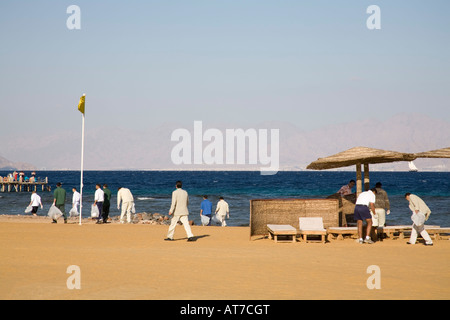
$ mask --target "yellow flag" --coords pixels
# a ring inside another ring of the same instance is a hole
[[[85,112],[85,94],[83,94],[83,95],[80,99],[78,106],[78,110],[82,113],[84,114]]]

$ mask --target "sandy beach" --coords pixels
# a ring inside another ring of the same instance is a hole
[[[115,299],[190,300],[249,300],[348,299],[450,299],[450,240],[435,241],[434,247],[427,247],[420,243],[414,246],[406,245],[406,240],[387,240],[370,245],[361,245],[350,239],[320,243],[275,243],[268,239],[249,240],[249,227],[214,227],[192,226],[197,241],[187,242],[183,226],[177,226],[174,242],[164,241],[168,227],[163,225],[147,225],[139,224],[123,225],[116,223],[97,225],[85,222],[80,226],[77,220],[69,220],[69,224],[51,224],[47,217],[0,216],[1,257],[0,262],[0,299]],[[81,288],[70,290],[67,286],[67,281],[71,274],[66,271],[71,264],[79,267]],[[366,269],[372,265],[379,266],[381,289],[368,289],[367,280],[371,275]]]

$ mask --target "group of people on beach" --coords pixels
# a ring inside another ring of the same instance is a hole
[[[96,184],[95,188],[96,190],[94,194],[94,202],[91,208],[91,217],[97,219],[96,223],[98,224],[107,223],[109,218],[110,208],[112,193],[107,184]],[[131,214],[134,209],[134,198],[129,188],[119,187],[117,193],[117,207],[119,211],[122,204],[120,220],[121,224],[125,222],[125,215],[129,224],[131,221]],[[61,212],[64,219],[64,223],[67,223],[67,216],[65,212],[66,192],[59,181],[54,192],[54,197],[53,205],[57,207]],[[79,208],[81,205],[81,195],[74,186],[72,189],[73,193],[72,200],[72,208],[70,212],[70,216],[79,216]],[[57,219],[53,219],[53,223],[57,223]]]
[[[94,194],[94,203],[92,204],[91,213],[96,212],[96,216],[92,216],[97,219],[97,224],[106,223],[108,222],[110,210],[110,202],[112,194],[107,184],[96,184],[96,190]],[[134,207],[134,200],[133,196],[128,188],[119,187],[117,194],[117,206],[119,211],[122,204],[122,209],[120,219],[121,224],[125,222],[125,215],[129,224],[131,221],[131,214]],[[59,211],[64,220],[64,223],[67,223],[68,216],[66,213],[65,209],[67,193],[60,182],[58,182],[53,193],[53,199],[52,206],[56,207]],[[72,206],[69,215],[71,217],[79,215],[79,211],[82,201],[80,192],[78,192],[77,188],[73,187],[72,190]],[[34,190],[31,196],[30,206],[32,215],[37,216],[37,212],[39,207],[43,208],[41,198]],[[53,218],[51,223],[57,223],[57,219]]]
[[[363,243],[374,244],[373,238],[382,242],[384,236],[383,229],[386,222],[386,215],[390,215],[390,203],[387,193],[382,187],[381,182],[377,182],[374,188],[361,193],[357,196],[354,212],[354,218],[357,222],[358,238],[358,243]],[[405,198],[409,203],[409,207],[412,212],[411,220],[413,221],[413,225],[410,238],[407,244],[415,244],[419,233],[425,241],[425,245],[431,246],[433,243],[431,238],[426,230],[424,225],[431,213],[430,209],[422,199],[416,195],[410,193],[406,193]],[[352,189],[356,183],[353,179],[348,184],[342,187],[338,192],[341,196],[352,194]],[[365,238],[363,240],[363,223],[366,222]]]
[[[188,236],[188,241],[193,241],[193,235],[190,227],[188,218],[189,212],[188,208],[189,200],[188,193],[182,189],[182,181],[176,181],[176,189],[172,194],[171,206],[169,210],[169,216],[173,215],[166,240],[173,240],[173,235],[178,222],[182,223]],[[91,216],[97,219],[97,224],[107,223],[109,218],[110,204],[112,194],[107,184],[96,184],[96,190],[94,194],[94,202],[91,209]],[[226,226],[226,218],[229,218],[229,205],[221,196],[215,209],[215,216],[212,216],[212,203],[208,200],[208,196],[204,195],[203,200],[201,204],[200,215],[203,225],[211,225],[212,220],[222,226]],[[119,187],[117,193],[117,210],[121,210],[120,223],[125,223],[125,216],[128,223],[131,223],[131,214],[135,212],[134,198],[130,190],[124,187]],[[65,206],[67,194],[59,181],[53,193],[53,204],[60,212],[66,224],[68,217],[65,210]],[[82,201],[80,193],[73,186],[72,207],[69,213],[70,216],[78,216],[80,206]],[[30,205],[32,208],[32,214],[36,216],[39,206],[43,207],[41,197],[33,190]],[[53,218],[51,223],[57,223],[57,219]]]
[[[386,221],[386,215],[390,215],[390,204],[388,194],[382,187],[381,182],[377,182],[375,188],[362,192],[357,197],[353,214],[357,224],[358,236],[358,243],[374,244],[373,238],[382,242],[384,235],[383,231]],[[169,211],[169,216],[173,216],[169,228],[166,240],[172,242],[175,229],[179,221],[184,227],[189,241],[194,241],[188,218],[189,212],[188,208],[189,202],[188,193],[182,189],[182,181],[176,181],[176,190],[172,192],[172,199]],[[413,229],[408,244],[415,244],[419,233],[424,239],[426,245],[434,245],[424,226],[430,215],[431,211],[424,201],[416,195],[407,192],[404,197],[409,203],[409,207],[412,212]],[[222,226],[226,226],[226,218],[229,218],[229,206],[222,196],[218,201],[214,217],[212,211],[212,203],[205,194],[200,206],[200,217],[203,225],[210,225],[214,221]],[[97,212],[94,216],[97,220],[97,224],[107,223],[110,209],[111,192],[106,184],[96,184],[92,212]],[[117,193],[117,209],[122,205],[120,222],[125,224],[125,215],[128,223],[131,223],[131,213],[135,213],[134,198],[129,188],[119,187]],[[65,212],[66,192],[59,181],[53,195],[53,206],[59,209],[66,223],[68,218]],[[74,186],[72,200],[72,208],[69,216],[79,216],[78,209],[81,204],[81,195]],[[29,206],[33,215],[37,215],[38,206],[43,207],[40,196],[33,190]],[[342,197],[352,194],[352,189],[356,183],[353,179],[348,184],[342,187],[338,192]],[[363,239],[363,222],[366,222],[365,238]],[[57,223],[57,219],[53,219],[53,223]]]

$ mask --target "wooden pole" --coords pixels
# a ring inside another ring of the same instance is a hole
[[[369,168],[369,164],[364,164],[364,187],[365,191],[368,191],[370,189],[370,185]]]
[[[356,164],[356,196],[358,197],[359,195],[362,191],[362,179],[361,164],[357,163],[359,164]]]

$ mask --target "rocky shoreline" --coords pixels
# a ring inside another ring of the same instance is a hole
[[[154,213],[140,212],[142,213],[131,214],[131,224],[137,224],[160,225],[170,225],[171,216],[165,215],[158,213]],[[46,215],[40,215],[36,216],[23,214],[21,215],[0,215],[0,221],[19,222],[31,222],[29,223],[38,222],[47,223],[52,220]],[[120,215],[116,215],[108,218],[108,223],[120,224]],[[82,219],[82,223],[96,223],[98,219],[87,217]],[[67,222],[71,223],[78,222],[80,217],[70,217]],[[194,225],[194,221],[189,220],[190,225]],[[62,222],[62,218],[58,218],[58,222]]]
[[[169,225],[170,223],[170,217],[166,215],[164,215],[157,213],[149,213],[144,212],[140,213],[132,214],[131,221],[131,223],[136,224],[140,224],[161,225]],[[115,216],[111,218],[109,219],[111,220],[120,223],[120,216]]]

